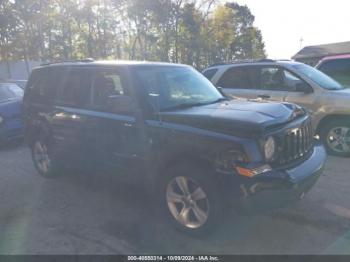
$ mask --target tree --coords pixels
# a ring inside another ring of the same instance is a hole
[[[5,0],[5,1],[0,2],[0,56],[1,60],[5,60],[7,63],[9,60],[11,55],[10,52],[10,46],[17,32],[16,23],[17,25],[17,20],[12,11],[14,7],[13,3],[9,1]],[[9,76],[11,77],[11,74],[8,62],[7,64],[7,68]]]
[[[261,31],[253,25],[254,17],[247,6],[242,6],[232,2],[225,5],[217,4],[218,0],[68,0],[2,0],[0,4],[0,56],[2,60],[20,59],[51,60],[65,60],[92,57],[98,59],[131,59],[178,62],[192,65],[200,69],[211,63],[246,58],[260,58],[265,57],[264,44]]]
[[[252,14],[247,6],[242,6],[236,3],[232,2],[233,3],[227,3],[226,6],[231,9],[235,12],[235,18],[236,30],[235,35],[236,41],[232,42],[231,49],[234,54],[234,58],[238,59],[242,59],[265,58],[266,56],[265,51],[265,47],[264,43],[262,39],[261,31],[255,27],[253,25],[255,18]]]

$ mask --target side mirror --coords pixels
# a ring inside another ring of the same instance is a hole
[[[109,96],[108,99],[107,104],[108,102],[108,108],[113,112],[119,113],[117,112],[124,113],[133,112],[134,110],[134,101],[130,96],[120,95],[111,95],[113,96]]]
[[[308,84],[304,82],[300,82],[296,84],[295,89],[296,92],[304,92],[305,94],[309,94],[313,92],[313,91],[312,87]]]

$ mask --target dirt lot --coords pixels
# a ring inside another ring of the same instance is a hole
[[[161,217],[157,217],[150,204],[151,199],[138,189],[118,183],[115,178],[96,175],[77,175],[48,180],[42,178],[37,175],[30,158],[29,150],[23,146],[14,146],[0,150],[0,254],[7,254],[165,254],[201,254],[205,253],[228,254],[350,254],[350,159],[329,157],[325,173],[307,196],[296,205],[270,213],[251,216],[237,216],[228,213],[229,219],[219,230],[209,237],[200,239],[190,238],[177,232],[164,223]]]

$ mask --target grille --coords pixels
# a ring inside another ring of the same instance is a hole
[[[280,160],[280,164],[287,164],[292,162],[304,156],[309,152],[313,145],[313,131],[310,120],[308,121],[301,126],[297,128],[287,131],[283,139],[282,152]]]

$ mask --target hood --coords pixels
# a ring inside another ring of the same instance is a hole
[[[341,97],[346,96],[346,98],[349,98],[350,96],[350,88],[343,88],[345,89],[335,90],[331,90],[330,94],[331,93],[333,95],[339,96]]]
[[[0,115],[5,118],[15,118],[20,117],[21,113],[21,107],[22,99],[16,99],[14,100],[9,100],[1,102],[0,103]]]
[[[163,121],[180,124],[188,125],[194,127],[205,129],[227,134],[245,136],[245,137],[264,132],[268,129],[287,123],[300,116],[306,114],[302,108],[293,104],[287,103],[279,103],[263,101],[253,101],[241,99],[234,99],[236,100],[227,101],[208,105],[192,107],[192,108],[163,112],[161,114]]]
[[[324,91],[322,98],[326,101],[323,103],[328,104],[330,104],[333,100],[334,106],[334,108],[340,109],[338,108],[344,108],[348,114],[348,112],[350,107],[350,88],[344,88],[346,89],[336,90],[329,90],[325,92]]]

